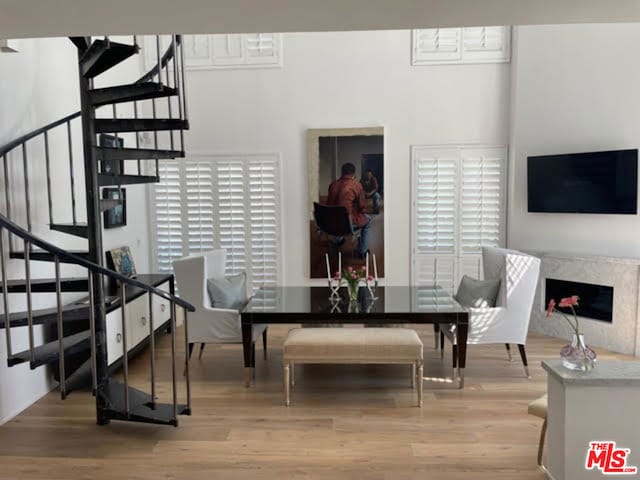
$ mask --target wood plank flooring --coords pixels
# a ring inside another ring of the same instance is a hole
[[[0,480],[125,479],[137,480],[288,479],[457,480],[541,480],[545,477],[535,467],[540,420],[527,415],[527,403],[546,391],[546,374],[539,365],[543,358],[556,358],[562,341],[531,334],[527,348],[532,377],[526,380],[516,349],[511,364],[501,346],[470,346],[465,390],[457,390],[443,378],[451,375],[450,344],[443,362],[435,349],[431,326],[418,328],[425,344],[425,397],[423,409],[415,408],[415,392],[410,389],[410,366],[297,366],[292,407],[283,406],[281,345],[289,326],[272,326],[269,330],[269,358],[265,363],[258,347],[256,385],[249,390],[243,387],[241,346],[207,346],[202,361],[197,360],[197,349],[192,362],[193,417],[180,417],[180,428],[114,422],[104,428],[94,425],[94,401],[89,392],[75,392],[63,402],[55,391],[0,428]],[[170,400],[170,336],[163,336],[158,342],[159,400]],[[149,392],[149,355],[143,353],[129,365],[133,386]],[[599,350],[600,358],[625,358]]]

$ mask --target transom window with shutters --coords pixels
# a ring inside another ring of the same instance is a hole
[[[159,271],[172,271],[171,263],[174,259],[218,248],[226,249],[227,255],[226,274],[231,274],[247,271],[249,287],[254,290],[264,285],[278,285],[280,276],[280,162],[277,154],[259,155],[227,155],[195,156],[182,161],[164,161],[160,163],[160,182],[153,187],[153,199],[155,230],[155,252],[156,266]]]
[[[417,29],[412,31],[412,65],[454,64],[471,63],[502,63],[510,61],[510,45],[511,29],[507,26],[488,26],[484,27],[450,28]]]
[[[504,244],[505,218],[506,168],[507,149],[503,147],[448,146],[443,147],[417,146],[412,148],[412,255],[412,276],[414,285],[439,285],[454,294],[462,275],[467,274],[475,278],[482,277],[481,246],[500,246]]]

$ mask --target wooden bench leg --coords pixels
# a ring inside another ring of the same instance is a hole
[[[417,369],[417,367],[415,363],[413,364],[412,365],[412,376],[411,385],[412,389],[415,389],[416,387]]]
[[[283,369],[284,367],[284,378],[285,398],[285,405],[288,406],[290,405],[290,365],[285,363]]]
[[[420,361],[417,365],[417,376],[416,380],[418,385],[418,406],[421,408],[423,404],[423,365]]]

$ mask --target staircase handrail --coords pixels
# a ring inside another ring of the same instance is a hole
[[[195,312],[195,307],[181,298],[132,278],[126,276],[91,262],[81,257],[68,252],[35,236],[11,221],[3,215],[0,214],[0,229],[5,228],[12,233],[31,244],[36,246],[56,256],[61,260],[67,263],[77,265],[85,268],[92,272],[101,274],[109,278],[131,286],[137,287],[145,291],[161,297],[170,302],[173,302],[191,312]]]

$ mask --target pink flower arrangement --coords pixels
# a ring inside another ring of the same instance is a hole
[[[562,298],[559,303],[556,303],[555,299],[550,299],[545,316],[550,317],[554,313],[558,313],[563,316],[577,335],[579,335],[579,325],[578,318],[575,307],[579,306],[579,297],[576,295],[572,295],[574,296]],[[573,321],[561,311],[557,310],[556,306],[560,308],[570,308],[573,315]]]

